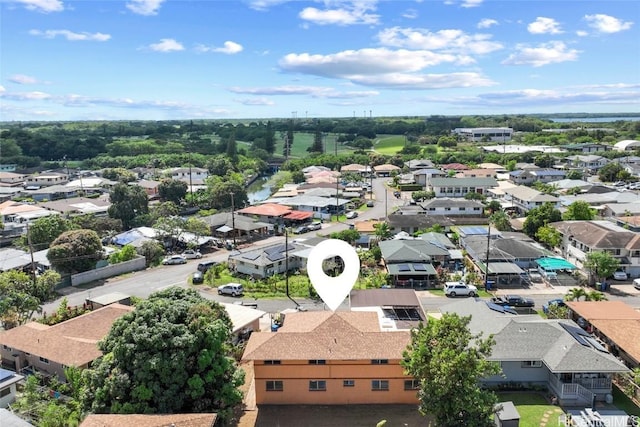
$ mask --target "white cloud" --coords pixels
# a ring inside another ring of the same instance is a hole
[[[464,98],[464,104],[468,105],[491,106],[510,106],[508,107],[520,106],[524,107],[531,106],[539,106],[578,105],[582,108],[587,104],[612,104],[627,103],[638,104],[640,99],[640,91],[621,91],[617,92],[609,90],[596,91],[590,90],[584,90],[579,87],[568,87],[560,89],[549,89],[545,90],[537,89],[526,89],[498,92],[480,94],[476,96]],[[463,101],[462,99],[450,99],[445,101],[455,103]]]
[[[585,15],[584,20],[587,21],[589,26],[599,32],[604,33],[616,33],[622,31],[627,30],[631,28],[634,22],[629,21],[623,22],[623,21],[611,16],[603,14],[596,14],[594,15]]]
[[[245,48],[241,45],[232,41],[225,41],[224,47],[209,47],[204,45],[200,45],[196,46],[195,50],[202,53],[211,52],[221,53],[228,54],[236,54],[240,52]]]
[[[132,12],[140,15],[149,16],[157,15],[158,11],[165,0],[130,0],[130,2],[126,4],[127,9],[131,10]]]
[[[584,37],[588,36],[588,32],[587,31],[579,30],[577,32],[576,30],[576,35],[580,37]]]
[[[111,39],[111,35],[102,33],[76,32],[68,30],[47,30],[43,31],[34,29],[29,31],[29,34],[35,36],[40,36],[48,39],[52,39],[58,36],[64,37],[69,41],[94,41],[103,42],[107,41]]]
[[[255,10],[264,11],[268,10],[271,7],[280,4],[285,3],[291,0],[245,0],[246,3],[248,3],[249,7]]]
[[[316,98],[347,99],[368,97],[380,95],[378,91],[350,91],[342,92],[330,87],[306,86],[288,86],[263,87],[253,88],[231,87],[228,90],[234,93],[244,94],[277,96],[304,95]]]
[[[14,75],[10,76],[8,80],[14,83],[19,84],[23,84],[27,85],[32,84],[37,84],[38,82],[36,78],[31,76],[19,74]]]
[[[476,7],[480,6],[483,2],[485,0],[463,0],[462,5],[460,5],[464,8],[469,8]]]
[[[5,91],[6,93],[6,88],[5,90],[4,86],[0,85],[0,95],[4,93]]]
[[[414,9],[407,9],[403,14],[402,12],[402,17],[406,18],[407,19],[416,19],[418,16],[418,12]]]
[[[566,45],[562,42],[556,41],[538,45],[537,47],[532,47],[522,44],[516,46],[517,51],[509,56],[506,60],[501,62],[505,65],[529,65],[538,67],[554,63],[558,63],[577,60],[579,51],[574,49],[568,49]]]
[[[461,30],[453,29],[448,29],[432,32],[426,29],[421,29],[393,27],[381,31],[377,36],[382,45],[395,47],[412,49],[441,50],[445,52],[463,52],[473,54],[486,54],[503,48],[503,44],[490,40],[492,36],[487,34],[467,34]]]
[[[490,79],[485,77],[478,73],[468,72],[466,73],[432,74],[415,74],[397,73],[381,74],[373,76],[352,76],[351,81],[362,85],[395,89],[416,90],[454,88],[462,88],[488,86],[497,84]]]
[[[535,21],[530,23],[527,28],[531,34],[561,34],[562,32],[560,25],[557,21],[551,18],[543,17],[537,17]]]
[[[169,38],[164,38],[166,39],[161,39],[159,43],[151,44],[148,46],[151,50],[159,52],[169,52],[180,51],[184,50],[184,46],[179,42],[173,39]]]
[[[246,99],[236,99],[235,101],[244,105],[251,106],[272,106],[276,103],[265,98],[248,98]]]
[[[18,2],[24,4],[27,9],[30,10],[47,13],[52,12],[59,12],[64,10],[64,5],[62,1],[58,0],[18,0]]]
[[[351,3],[338,3],[343,7],[339,8],[322,10],[312,7],[307,7],[300,12],[299,17],[304,20],[320,25],[356,25],[360,24],[371,25],[376,25],[379,21],[380,15],[368,13],[375,10],[375,2],[369,1],[358,1]]]
[[[24,92],[9,92],[5,90],[0,91],[0,97],[7,99],[18,101],[30,101],[45,100],[53,98],[50,94],[43,92],[38,91]]]
[[[484,18],[486,19],[482,19],[477,25],[477,28],[482,29],[490,28],[490,27],[495,25],[499,25],[498,21],[494,19]]]

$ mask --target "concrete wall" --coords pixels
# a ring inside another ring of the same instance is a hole
[[[132,260],[85,272],[76,274],[71,276],[71,286],[77,286],[86,283],[115,276],[133,271],[145,269],[146,267],[146,257],[138,256]]]

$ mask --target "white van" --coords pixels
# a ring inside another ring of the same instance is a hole
[[[640,278],[638,278],[633,280],[633,284],[634,288],[640,290]]]

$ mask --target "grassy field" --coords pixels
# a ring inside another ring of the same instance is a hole
[[[388,155],[393,155],[400,151],[405,145],[405,136],[401,135],[393,135],[389,136],[381,136],[374,141],[374,145],[373,150],[381,154]]]
[[[309,155],[307,148],[312,145],[314,137],[314,133],[309,133],[295,132],[294,137],[293,144],[291,148],[291,158],[302,158]],[[353,151],[353,149],[336,142],[337,138],[337,135],[330,134],[324,137],[325,152],[330,154],[336,152],[336,148],[338,153],[344,153]],[[284,141],[277,136],[276,137],[276,146],[274,156],[278,157],[282,156]]]
[[[516,392],[512,393],[498,393],[498,397],[500,402],[513,401],[520,416],[520,427],[539,427],[543,425],[543,421],[546,421],[545,425],[552,426],[557,425],[558,416],[564,413],[558,406],[551,405],[541,394],[530,392]]]

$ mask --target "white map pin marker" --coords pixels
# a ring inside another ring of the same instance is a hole
[[[312,249],[307,260],[307,271],[311,282],[316,291],[325,304],[333,311],[339,307],[350,292],[359,276],[360,268],[360,263],[359,258],[354,248],[345,241],[336,239],[330,239],[321,242]],[[341,257],[344,265],[344,269],[342,273],[336,277],[331,277],[325,274],[322,265],[324,260],[332,258],[337,256]]]

